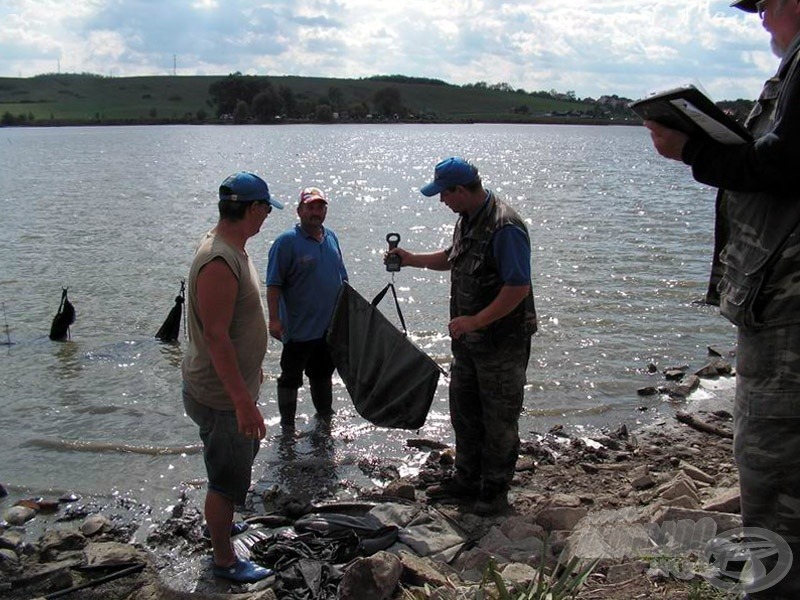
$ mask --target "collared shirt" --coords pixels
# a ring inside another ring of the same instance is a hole
[[[790,43],[787,49],[782,58],[780,66],[778,70],[782,70],[788,62],[792,60],[795,53],[800,45],[800,34],[797,34]]]
[[[324,337],[330,321],[342,283],[348,279],[338,239],[332,230],[323,227],[323,238],[319,241],[305,231],[299,224],[278,236],[270,249],[266,279],[267,286],[281,287],[280,317],[284,330],[283,342],[316,340]]]

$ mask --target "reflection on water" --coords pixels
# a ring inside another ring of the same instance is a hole
[[[169,365],[177,369],[180,369],[182,358],[182,349],[179,342],[161,342],[159,348],[160,353]]]
[[[336,485],[338,479],[337,466],[334,460],[334,444],[331,434],[330,423],[318,418],[310,430],[301,432],[284,430],[277,437],[277,461],[271,462],[268,477],[273,480],[280,486],[281,492],[295,500],[304,503],[328,495],[328,489]]]
[[[73,379],[79,376],[81,368],[79,357],[79,344],[69,341],[55,342],[58,348],[55,354],[58,361],[57,373],[60,379],[65,380]]]

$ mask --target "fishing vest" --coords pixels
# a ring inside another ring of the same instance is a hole
[[[800,242],[800,199],[797,194],[780,195],[763,192],[740,192],[721,190],[717,196],[715,250],[707,302],[719,305],[721,314],[738,326],[755,327],[777,326],[800,322]],[[795,50],[794,59],[785,62],[777,74],[766,82],[756,104],[745,122],[745,126],[756,139],[768,133],[774,128],[776,120],[787,108],[796,111],[797,107],[785,107],[783,101],[786,85],[792,79],[800,61],[800,52]]]
[[[510,207],[490,193],[490,197],[485,208],[467,230],[464,217],[458,220],[454,231],[453,244],[448,253],[448,258],[451,268],[450,318],[475,315],[492,302],[497,296],[504,284],[494,254],[492,239],[495,232],[503,226],[514,225],[523,230],[529,239],[527,227],[517,213]],[[491,349],[510,335],[528,337],[537,331],[537,321],[532,288],[525,299],[507,315],[484,328],[465,335],[463,340],[466,344]]]

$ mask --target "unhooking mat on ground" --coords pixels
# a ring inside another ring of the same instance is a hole
[[[298,519],[293,526],[276,530],[252,529],[247,532],[250,557],[258,563],[275,570],[277,574],[274,589],[279,598],[289,600],[335,600],[345,564],[358,557],[371,555],[381,550],[396,551],[403,550],[449,563],[469,540],[457,525],[434,508],[420,505],[387,502],[378,504],[363,515],[355,516],[330,512],[313,513]]]

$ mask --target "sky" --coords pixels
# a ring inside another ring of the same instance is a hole
[[[506,83],[518,90],[572,92],[579,98],[615,95],[632,99],[685,83],[699,84],[714,100],[754,99],[778,65],[758,16],[729,7],[729,0],[395,0],[1,0],[0,5],[0,77],[29,77],[45,73],[93,73],[111,77],[149,75],[227,75],[234,72],[271,76],[288,75],[345,78],[358,78],[393,74],[440,79],[458,85],[480,82]]]

